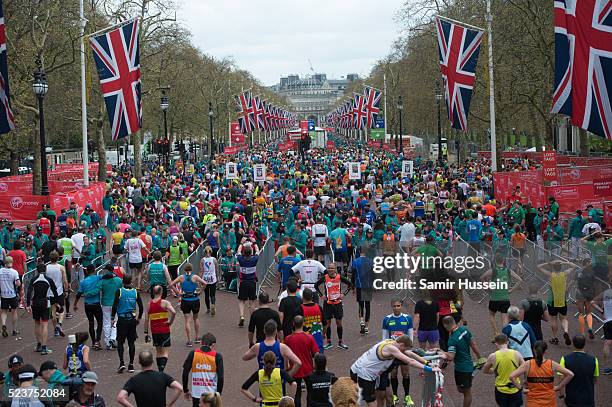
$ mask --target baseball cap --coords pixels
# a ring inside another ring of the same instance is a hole
[[[20,368],[18,376],[19,380],[23,380],[25,381],[34,379],[36,377],[37,373],[36,369],[31,364],[27,364]]]
[[[8,367],[10,368],[14,367],[14,365],[18,364],[22,365],[24,361],[22,357],[23,356],[21,356],[17,354],[14,354],[10,356],[8,362]]]
[[[179,240],[178,236],[173,236],[172,240],[174,241],[178,241]]]
[[[57,365],[55,362],[48,360],[50,361],[46,361],[41,364],[38,374],[40,376],[42,376],[43,372],[49,370],[53,370],[57,369]]]
[[[82,381],[85,383],[92,383],[97,384],[98,382],[98,377],[96,373],[92,371],[88,371],[82,374]]]

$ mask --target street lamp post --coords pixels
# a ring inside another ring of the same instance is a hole
[[[210,142],[209,150],[209,154],[211,162],[214,158],[214,152],[215,154],[214,148],[215,146],[213,132],[213,123],[214,113],[212,105],[212,102],[209,102],[209,108],[208,113],[209,117],[210,131],[209,144]]]
[[[402,152],[403,152],[403,131],[402,120],[403,104],[402,97],[401,94],[398,98],[397,104],[397,108],[399,112],[399,147],[398,154]]]
[[[443,166],[442,137],[441,128],[441,114],[440,103],[442,99],[442,94],[439,85],[439,81],[436,81],[435,93],[435,97],[437,106],[437,121],[438,143],[438,161],[440,166]]]
[[[48,84],[46,79],[46,75],[42,67],[41,59],[37,59],[37,67],[34,73],[34,79],[32,86],[34,92],[38,100],[39,116],[39,133],[40,143],[41,165],[41,174],[42,180],[41,195],[49,195],[48,182],[48,174],[46,150],[46,140],[44,118],[44,112],[43,101],[44,97],[48,91]]]
[[[165,90],[162,90],[162,95],[160,103],[160,107],[163,112],[164,120],[164,133],[166,150],[164,151],[165,159],[165,166],[168,167],[169,163],[169,157],[170,145],[168,137],[167,116],[167,111],[169,107],[169,102],[167,97],[165,94]]]

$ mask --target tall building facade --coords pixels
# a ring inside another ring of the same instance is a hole
[[[279,83],[271,87],[272,90],[287,98],[294,105],[294,110],[300,119],[314,119],[317,125],[324,124],[325,116],[328,112],[336,106],[336,102],[342,99],[346,87],[353,81],[358,79],[358,74],[349,74],[339,79],[328,79],[326,74],[318,73],[303,78],[298,75],[289,75],[285,77],[281,77]]]

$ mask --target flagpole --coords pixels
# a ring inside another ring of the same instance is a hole
[[[228,103],[228,109],[227,107],[228,113],[228,126],[229,134],[228,132],[229,137],[229,141],[228,146],[231,147],[232,145],[232,138],[231,133],[232,129],[231,122],[231,116],[230,107]],[[231,98],[231,80],[232,79],[228,78],[228,94]]]
[[[437,17],[443,20],[459,25],[476,30],[480,31],[484,31],[484,29],[479,27],[462,22],[446,17],[438,15],[437,16]],[[490,10],[490,0],[487,0],[487,9]]]
[[[383,141],[381,142],[385,142],[387,133],[386,134],[387,124],[387,97],[386,76],[386,72],[384,72],[383,75],[383,94],[384,100],[383,98],[384,108],[384,120],[385,128],[384,132]]]
[[[495,112],[494,89],[493,49],[492,45],[493,39],[491,6],[491,0],[487,0],[486,7],[486,14],[488,37],[488,58],[489,80],[489,96],[490,118],[491,149],[491,167],[493,172],[497,171],[497,153],[496,130]]]
[[[89,186],[89,168],[88,145],[88,132],[86,96],[86,80],[85,57],[85,49],[84,45],[85,39],[85,28],[87,21],[84,15],[84,0],[80,0],[80,13],[81,33],[80,46],[81,78],[81,94],[82,124],[82,150],[83,172],[83,186]]]

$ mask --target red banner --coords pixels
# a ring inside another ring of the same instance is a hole
[[[335,143],[334,141],[328,140],[326,143],[326,148],[332,150],[330,149],[334,149],[336,148]]]
[[[558,168],[559,180],[561,184],[571,184],[594,180],[607,178],[608,179],[612,179],[612,165],[607,166],[581,167],[564,167]]]
[[[241,132],[239,123],[237,122],[232,122],[231,125],[231,137],[232,145],[237,145],[244,144],[245,142],[245,135]]]
[[[299,126],[301,130],[301,134],[304,135],[308,135],[308,121],[306,120],[302,120],[299,122]]]
[[[278,146],[279,151],[297,150],[297,143],[294,141],[288,141],[290,142],[283,143]]]
[[[26,194],[0,194],[0,217],[12,220],[35,220],[39,211],[41,211],[43,204],[49,203],[49,197],[45,196]]]
[[[31,178],[22,180],[4,180],[7,178],[0,180],[0,194],[4,193],[15,194],[32,194],[33,190],[33,182]]]
[[[543,152],[542,170],[543,180],[552,182],[558,180],[557,166],[556,151],[547,151]]]
[[[612,197],[612,177],[607,177],[609,178],[604,178],[593,180],[593,191],[595,197]]]
[[[236,154],[241,151],[242,151],[242,146],[226,146],[224,150],[224,154],[232,155]]]

